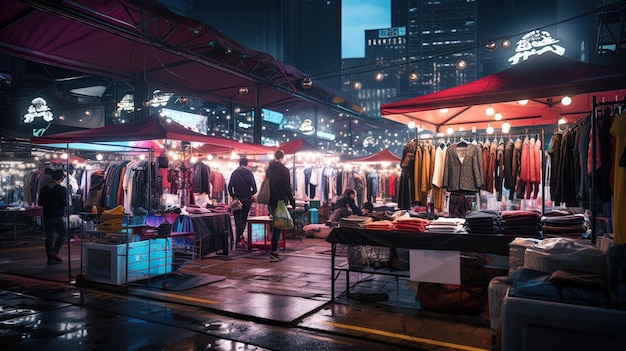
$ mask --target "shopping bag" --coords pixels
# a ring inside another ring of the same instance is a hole
[[[270,196],[270,182],[268,177],[266,177],[262,182],[259,191],[257,195],[257,203],[264,204],[269,204]]]
[[[240,210],[242,209],[242,205],[241,201],[237,198],[233,198],[230,204],[230,206],[231,210],[235,211]]]
[[[294,227],[294,223],[292,218],[283,200],[279,200],[274,214],[273,224],[274,228],[276,228],[288,230],[292,230]]]

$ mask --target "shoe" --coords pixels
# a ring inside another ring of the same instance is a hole
[[[237,243],[236,248],[241,249],[247,249],[248,247],[246,242],[245,240],[243,241],[239,241],[241,242]]]
[[[62,262],[62,260],[58,255],[57,253],[53,251],[48,254],[49,260],[53,260],[57,262]]]
[[[280,254],[276,253],[271,253],[270,256],[270,262],[278,262],[283,260],[283,258],[278,255]]]

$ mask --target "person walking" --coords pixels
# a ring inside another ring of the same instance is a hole
[[[274,216],[277,206],[279,200],[284,200],[286,205],[291,205],[295,209],[295,200],[293,196],[289,170],[283,164],[284,153],[280,150],[277,150],[274,155],[274,160],[271,161],[266,171],[266,177],[269,178],[270,188],[270,199],[268,205],[268,212]],[[283,260],[278,253],[278,243],[283,230],[278,228],[274,228],[272,233],[271,244],[270,262],[275,262]]]
[[[51,180],[39,190],[38,205],[43,207],[43,211],[42,215],[45,234],[45,247],[48,260],[47,263],[52,264],[60,263],[62,260],[59,255],[60,250],[67,236],[67,230],[65,220],[64,222],[65,211],[68,205],[67,189],[60,184],[65,178],[65,173],[61,170],[51,170],[49,173]],[[55,241],[54,235],[54,230],[58,233]]]
[[[244,238],[244,231],[247,225],[247,220],[253,199],[253,195],[257,194],[257,186],[252,172],[248,167],[248,162],[247,158],[240,158],[239,167],[232,172],[228,185],[228,191],[231,197],[239,199],[242,205],[240,210],[233,210],[233,214],[237,237],[238,247],[243,247],[247,248],[247,244],[248,244]]]

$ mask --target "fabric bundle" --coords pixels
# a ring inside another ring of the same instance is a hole
[[[467,232],[475,234],[498,234],[502,232],[503,228],[502,223],[502,219],[499,213],[489,210],[472,211],[466,215],[466,226]]]
[[[354,228],[365,228],[365,226],[373,221],[373,219],[369,217],[363,216],[350,215],[350,216],[343,218],[342,217],[339,221],[339,227]]]
[[[439,217],[439,218],[430,222],[430,224],[425,227],[425,232],[428,233],[457,234],[468,234],[465,228],[466,220],[463,218],[451,218]]]
[[[426,230],[426,226],[430,224],[429,220],[416,217],[401,216],[397,218],[393,221],[395,225],[395,229],[399,231],[419,232],[423,232]]]
[[[545,214],[541,217],[542,231],[545,236],[572,237],[578,237],[586,233],[589,227],[587,217],[583,214],[571,214],[566,211],[552,211]]]
[[[374,221],[367,223],[364,224],[366,229],[377,230],[395,230],[396,228],[395,224],[393,221],[387,220],[377,220],[379,221]]]
[[[504,224],[502,233],[505,235],[514,235],[520,237],[527,237],[542,238],[541,229],[541,216],[538,212],[530,211],[503,211],[501,215]]]

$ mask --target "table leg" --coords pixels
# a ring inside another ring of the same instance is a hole
[[[252,245],[251,247],[252,241],[252,223],[249,222],[248,224],[247,237],[247,244],[246,242],[247,247],[247,251],[251,251],[252,249]]]

